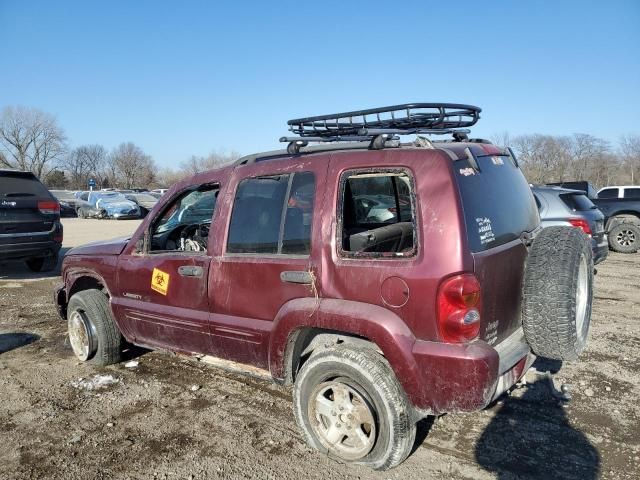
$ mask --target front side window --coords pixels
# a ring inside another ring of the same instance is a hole
[[[315,192],[315,181],[313,173],[308,172],[278,175],[251,178],[241,181],[237,189],[230,223],[227,249],[227,253],[258,254],[283,254],[308,255],[310,251],[311,230]]]
[[[406,172],[365,172],[345,174],[341,182],[341,200],[339,204],[342,210],[338,212],[341,240],[341,252],[347,256],[411,256],[415,251],[415,208],[413,204],[413,188],[411,179]]]
[[[178,197],[163,209],[151,224],[150,239],[150,252],[172,251],[191,252],[204,252],[207,248],[209,231],[218,195],[219,187],[211,185],[205,185],[197,189],[186,192]]]

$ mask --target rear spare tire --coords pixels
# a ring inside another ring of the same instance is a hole
[[[612,250],[621,253],[636,253],[640,247],[640,226],[630,222],[624,222],[616,223],[610,230],[608,235],[609,245]]]
[[[593,264],[592,251],[587,237],[581,230],[573,227],[558,227],[545,228],[535,239],[529,253],[524,275],[522,321],[526,339],[535,354],[557,360],[575,360],[585,347],[589,330],[593,292]]]

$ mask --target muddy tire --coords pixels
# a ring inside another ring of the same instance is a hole
[[[34,272],[48,272],[53,271],[56,267],[58,263],[58,255],[52,256],[46,257],[29,259],[25,261],[26,264],[29,269]]]
[[[593,265],[592,252],[587,238],[580,229],[570,227],[550,227],[543,230],[536,238],[530,250],[525,270],[522,318],[525,337],[535,354],[557,360],[575,360],[585,347],[589,331],[593,290]]]
[[[611,228],[608,235],[609,247],[614,251],[621,253],[636,253],[640,248],[640,225],[625,221],[617,223]]]
[[[86,215],[84,210],[82,207],[77,210],[77,217],[82,219],[86,218]]]
[[[397,466],[409,455],[415,440],[416,427],[411,406],[391,367],[383,356],[371,349],[351,346],[341,346],[319,350],[312,355],[302,367],[297,376],[293,390],[295,418],[310,446],[338,461],[362,464],[377,470],[384,470]]]
[[[117,363],[121,360],[121,356],[124,340],[113,318],[109,305],[107,296],[101,291],[96,289],[89,289],[74,294],[69,301],[67,311],[69,338],[74,353],[79,360],[101,366]]]

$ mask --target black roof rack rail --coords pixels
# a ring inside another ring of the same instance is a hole
[[[289,143],[288,151],[296,154],[301,146],[306,146],[306,142],[369,141],[372,149],[384,148],[386,141],[397,140],[396,135],[419,134],[453,134],[455,140],[464,139],[469,132],[466,128],[474,125],[480,117],[481,108],[475,106],[449,103],[410,103],[384,107],[288,120],[289,130],[299,137],[281,137],[280,141]]]

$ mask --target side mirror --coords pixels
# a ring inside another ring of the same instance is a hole
[[[138,254],[142,254],[144,251],[144,247],[146,235],[146,232],[145,235],[136,242],[135,247],[134,253]]]

